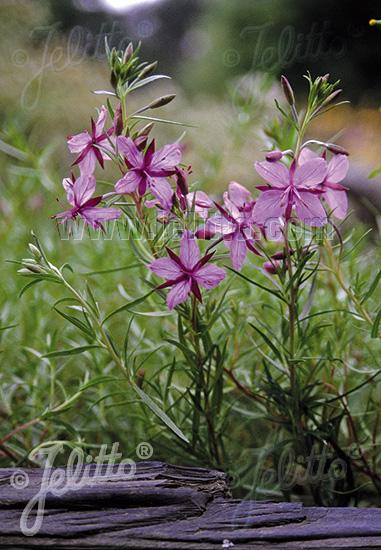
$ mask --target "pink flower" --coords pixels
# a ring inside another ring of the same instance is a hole
[[[328,167],[326,179],[322,182],[320,187],[323,193],[323,197],[332,211],[333,215],[339,219],[344,219],[346,216],[348,207],[347,188],[339,183],[346,177],[349,166],[348,156],[344,154],[335,154],[328,163]],[[301,165],[314,158],[319,158],[316,153],[307,148],[303,148],[299,157],[299,162]]]
[[[79,215],[89,225],[95,229],[99,227],[103,229],[102,222],[118,219],[122,212],[115,208],[95,208],[102,201],[102,196],[92,198],[96,187],[96,181],[94,175],[85,174],[81,174],[76,180],[73,175],[72,178],[65,178],[62,183],[67,195],[67,200],[73,207],[68,210],[55,215],[54,218],[61,220],[60,224],[70,219],[74,219]]]
[[[173,194],[171,186],[165,178],[174,174],[182,156],[180,144],[171,144],[167,145],[155,152],[155,141],[151,142],[145,153],[141,152],[132,139],[121,136],[117,138],[117,146],[119,151],[125,158],[126,164],[129,170],[115,185],[115,191],[120,194],[138,192],[140,196],[143,196],[148,188],[151,192],[158,200],[163,210],[168,211],[172,208]]]
[[[241,269],[244,263],[247,253],[247,249],[257,254],[259,253],[254,246],[256,236],[254,226],[253,210],[255,203],[252,199],[250,192],[244,187],[235,181],[229,184],[228,192],[224,192],[224,208],[216,204],[220,214],[209,219],[206,224],[206,230],[212,231],[223,235],[224,242],[230,250],[230,254],[233,267],[237,270]]]
[[[256,162],[255,167],[258,174],[271,185],[258,187],[262,192],[254,206],[253,215],[256,222],[261,225],[273,236],[275,231],[279,230],[281,219],[289,220],[295,207],[297,216],[306,224],[313,226],[321,226],[327,223],[327,216],[319,198],[321,191],[320,184],[325,180],[327,173],[327,164],[323,158],[316,158],[306,162],[302,165],[296,166],[294,161],[289,169],[282,162]]]
[[[207,254],[200,259],[200,253],[198,245],[194,236],[190,231],[184,231],[181,239],[180,250],[180,256],[178,256],[171,250],[167,248],[169,258],[160,258],[152,262],[149,266],[150,270],[166,280],[159,288],[172,287],[167,297],[167,303],[169,310],[186,300],[190,293],[193,293],[200,302],[202,301],[200,287],[207,289],[215,288],[225,277],[225,271],[220,267],[213,265],[206,265],[212,257],[214,253]]]
[[[189,192],[186,196],[188,207],[191,210],[194,206],[194,211],[203,219],[207,219],[209,209],[213,207],[213,202],[205,192],[201,191],[197,191],[193,192]]]
[[[92,130],[91,135],[86,131],[69,137],[67,142],[70,152],[79,154],[73,165],[78,164],[82,173],[93,173],[97,159],[103,169],[105,160],[109,158],[105,152],[99,148],[110,149],[110,137],[113,132],[113,127],[104,132],[104,127],[107,115],[107,110],[103,105],[100,110],[98,118],[96,122],[91,119]]]

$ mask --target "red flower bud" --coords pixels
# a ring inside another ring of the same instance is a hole
[[[328,143],[326,148],[331,152],[335,154],[342,154],[348,156],[349,154],[344,148],[338,145],[332,143]]]
[[[272,261],[268,261],[263,264],[263,267],[265,271],[269,274],[274,275],[278,272],[281,266],[281,262],[278,260],[274,260]]]
[[[273,150],[275,151],[268,152],[266,155],[266,160],[270,162],[275,162],[281,160],[283,156],[283,154],[282,152],[278,150]]]
[[[209,229],[207,229],[204,227],[199,229],[195,232],[195,234],[196,238],[200,239],[209,240],[214,237],[215,233],[215,232]]]
[[[117,136],[121,135],[123,131],[123,119],[122,114],[121,105],[119,104],[115,111],[114,118],[114,134]]]
[[[287,78],[283,75],[281,77],[281,85],[285,96],[290,106],[294,106],[295,104],[295,98],[293,90]]]

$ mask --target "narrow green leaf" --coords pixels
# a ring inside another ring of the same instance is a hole
[[[114,92],[106,90],[94,90],[93,93],[97,95],[105,95],[109,96],[116,97],[116,94]]]
[[[361,304],[365,302],[369,299],[376,289],[379,282],[381,278],[381,269],[377,274],[364,296],[363,296],[361,300]]]
[[[228,269],[233,272],[237,275],[251,284],[252,284],[273,295],[287,304],[287,300],[277,291],[271,289],[251,279],[238,271],[237,271],[229,266],[224,266]]]
[[[178,437],[184,442],[189,443],[189,441],[180,429],[176,425],[160,407],[140,388],[134,383],[132,383],[132,387],[139,396],[144,403],[164,424]]]
[[[128,86],[128,91],[130,92],[146,85],[155,81],[165,79],[171,79],[171,77],[164,75],[159,75],[152,75],[145,78],[141,80],[133,82],[132,84]]]
[[[18,297],[21,298],[26,291],[33,286],[42,281],[40,280],[42,279],[35,279],[31,281],[24,286],[19,293]]]
[[[81,275],[86,276],[91,276],[100,275],[122,271],[139,267],[142,265],[139,263],[134,263],[136,264],[131,264],[123,266],[107,269],[100,270],[98,271],[93,271],[81,273]]]
[[[102,324],[106,323],[107,321],[115,315],[123,311],[129,310],[139,304],[143,302],[153,293],[155,289],[152,289],[145,295],[133,301],[123,305],[113,311],[108,315],[105,318],[102,322]]]
[[[84,352],[87,351],[95,349],[102,349],[101,346],[97,345],[86,345],[84,346],[78,346],[78,347],[65,350],[61,350],[50,352],[44,355],[41,356],[44,358],[49,358],[56,357],[69,356],[79,354]]]
[[[380,174],[381,174],[381,166],[378,168],[377,168],[371,172],[368,176],[369,179],[371,179],[375,177]]]
[[[381,307],[378,312],[372,327],[371,333],[371,337],[373,338],[377,338],[378,337],[379,327],[381,320]]]
[[[183,344],[175,340],[171,339],[166,339],[167,342],[171,344],[180,349],[187,360],[189,364],[195,365],[196,363],[195,357],[194,353],[190,350]]]
[[[67,314],[55,307],[53,309],[61,316],[67,320],[69,322],[81,330],[83,333],[92,338],[95,338],[95,335],[92,329],[78,318]]]
[[[8,330],[14,328],[18,326],[17,324],[12,324],[14,325],[11,325],[0,327],[0,332]]]
[[[135,115],[130,118],[136,119],[145,120],[162,123],[175,125],[178,126],[189,127],[193,128],[197,127],[191,124],[173,121],[149,116],[139,115]]]
[[[268,337],[266,334],[257,327],[251,323],[249,323],[252,328],[259,334],[261,335],[263,339],[273,352],[276,357],[278,357],[278,359],[282,361],[283,359],[282,355],[279,350]]]
[[[160,311],[142,312],[129,309],[130,312],[139,316],[154,317],[160,317],[173,316],[175,312],[173,311]]]

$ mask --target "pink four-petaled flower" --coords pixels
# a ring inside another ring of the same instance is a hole
[[[173,191],[169,183],[165,178],[174,174],[182,156],[181,148],[179,144],[169,144],[155,152],[155,142],[152,141],[145,152],[140,151],[132,139],[121,136],[117,138],[117,146],[118,152],[124,156],[126,164],[129,170],[115,185],[115,191],[121,194],[138,192],[141,197],[146,193],[148,188],[156,198],[164,211],[169,211],[172,207]]]
[[[274,237],[278,231],[282,219],[286,221],[290,219],[294,208],[299,219],[309,226],[324,226],[327,222],[327,216],[319,197],[321,193],[320,184],[325,180],[327,173],[327,164],[323,158],[316,158],[297,166],[294,160],[289,169],[281,161],[273,162],[264,161],[255,163],[256,172],[271,185],[257,187],[263,192],[257,200],[253,210],[253,216],[257,223],[263,226],[269,236]]]
[[[115,208],[95,208],[102,201],[102,196],[92,197],[96,188],[96,181],[94,176],[89,174],[81,174],[76,180],[73,175],[72,178],[65,178],[62,183],[67,195],[67,199],[73,208],[55,215],[54,218],[58,219],[62,223],[70,219],[75,219],[78,215],[89,225],[95,229],[99,228],[103,229],[102,222],[114,220],[120,217],[121,211]]]
[[[342,154],[335,154],[327,164],[327,174],[325,179],[321,184],[322,195],[335,217],[341,220],[346,217],[348,208],[347,188],[340,184],[347,174],[349,167],[348,155]],[[306,147],[302,149],[299,159],[299,163],[303,164],[314,158],[319,158],[315,152]]]
[[[79,154],[73,165],[78,164],[82,173],[92,174],[94,170],[97,159],[99,163],[104,168],[104,160],[109,158],[104,150],[111,150],[111,136],[113,132],[113,127],[105,132],[104,128],[107,115],[107,110],[103,105],[100,110],[98,118],[96,122],[91,118],[92,131],[90,135],[87,131],[69,137],[67,143],[71,153]]]
[[[217,204],[215,205],[221,214],[211,217],[206,224],[206,231],[223,234],[224,244],[230,249],[230,254],[233,267],[237,270],[241,269],[244,263],[248,249],[254,253],[258,253],[254,245],[256,238],[255,221],[253,215],[253,211],[255,203],[252,198],[250,192],[243,186],[236,182],[230,182],[228,192],[224,192],[224,208]]]
[[[180,248],[180,256],[176,255],[173,251],[167,248],[169,257],[156,259],[149,265],[149,269],[167,281],[158,288],[172,287],[167,297],[167,303],[169,310],[186,300],[190,293],[193,293],[198,300],[202,302],[200,287],[207,289],[215,288],[225,277],[225,271],[221,268],[212,264],[206,265],[211,259],[214,253],[207,254],[200,259],[200,251],[194,235],[189,231],[184,231],[181,239]]]

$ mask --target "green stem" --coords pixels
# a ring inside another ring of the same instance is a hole
[[[127,369],[123,361],[116,352],[110,341],[104,328],[101,320],[92,307],[89,307],[89,305],[79,292],[76,291],[64,277],[60,274],[61,279],[66,288],[73,294],[87,312],[89,316],[92,320],[98,332],[99,336],[99,343],[106,349],[113,360],[122,372],[124,376],[128,379]]]
[[[205,359],[204,354],[202,350],[199,332],[199,321],[197,303],[196,299],[193,295],[192,300],[191,322],[192,334],[192,340],[196,355],[196,369],[195,408],[193,416],[193,446],[200,438],[199,433],[201,414],[205,417],[208,435],[208,444],[210,457],[217,466],[221,465],[221,460],[214,419],[210,409],[209,398],[209,385],[208,381],[205,377],[204,369]]]

